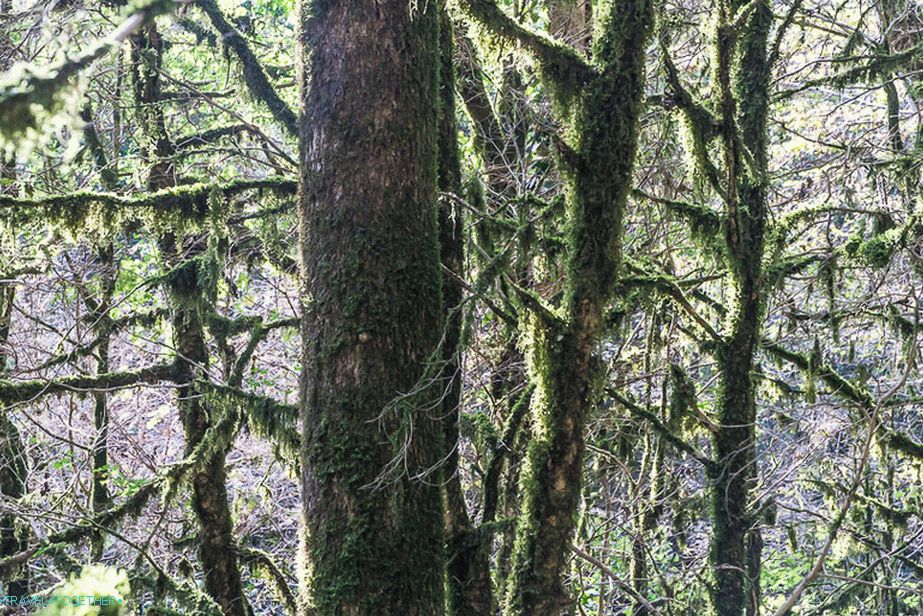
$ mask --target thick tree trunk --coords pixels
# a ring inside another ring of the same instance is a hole
[[[302,47],[302,92],[300,216],[304,295],[304,364],[302,396],[304,521],[309,571],[306,576],[307,603],[319,614],[432,616],[444,612],[444,525],[437,464],[442,456],[442,432],[437,349],[441,331],[440,274],[436,202],[439,45],[438,4],[388,0],[377,1],[304,1],[299,41]]]
[[[168,279],[168,290],[172,300],[172,329],[177,371],[177,405],[184,430],[187,456],[199,445],[212,425],[211,409],[206,408],[202,394],[194,384],[198,372],[208,366],[209,354],[201,312],[202,296],[205,292],[199,279],[199,264],[189,258],[171,232],[158,239],[161,254],[167,268],[183,268]],[[243,590],[233,534],[233,525],[226,486],[225,457],[231,443],[225,443],[192,476],[192,506],[199,523],[198,553],[204,576],[204,588],[227,616],[250,616],[251,612]],[[148,129],[149,151],[145,153],[152,164],[147,187],[153,191],[176,186],[175,171],[170,160],[174,148],[166,133],[163,115],[159,107],[160,83],[158,70],[161,59],[161,41],[154,25],[150,23],[134,40],[134,56],[136,97],[143,126]]]

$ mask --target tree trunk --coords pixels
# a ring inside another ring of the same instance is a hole
[[[378,2],[313,0],[305,3],[299,39],[302,57],[301,187],[299,205],[304,296],[302,405],[304,526],[309,570],[305,576],[306,606],[322,615],[438,615],[444,612],[444,530],[438,463],[442,456],[441,405],[436,352],[441,330],[440,274],[436,199],[439,44],[437,4],[390,0]]]
[[[623,215],[630,188],[643,91],[646,38],[652,17],[652,3],[642,0],[614,5],[606,22],[610,29],[594,50],[594,59],[604,66],[576,96],[574,107],[573,145],[563,144],[562,161],[571,173],[568,185],[569,252],[566,265],[564,319],[557,321],[535,309],[524,319],[530,374],[536,388],[532,404],[535,436],[530,446],[522,480],[523,512],[519,520],[512,573],[508,582],[505,613],[511,616],[556,616],[571,609],[572,602],[560,581],[574,534],[582,483],[585,419],[597,395],[594,386],[600,368],[594,352],[601,332],[603,311],[612,294],[621,258]]]
[[[19,430],[10,417],[4,403],[0,399],[0,493],[6,498],[13,500],[21,499],[26,493],[27,464],[25,449]],[[18,520],[16,514],[6,514],[0,517],[0,559],[19,553],[27,547],[29,542],[29,528]],[[15,286],[3,284],[0,288],[0,376],[6,371],[8,339],[15,291]],[[29,594],[29,583],[28,568],[22,567],[6,580],[3,589],[4,595],[21,596]]]
[[[27,474],[28,470],[25,449],[19,430],[10,417],[5,403],[0,399],[0,494],[9,499],[19,499],[25,495],[27,487]],[[0,515],[0,559],[18,553],[29,545],[29,527],[20,523],[15,514]],[[6,373],[8,352],[7,352],[15,290],[11,282],[2,282],[0,286],[0,378]],[[14,161],[10,161],[0,152],[0,180],[9,181],[0,183],[0,193],[18,193]],[[21,596],[29,593],[28,567],[21,567],[2,588],[5,595]],[[9,35],[5,32],[0,31],[0,72],[7,70],[13,62],[16,47]],[[0,13],[6,14],[12,5],[6,0],[0,0]]]
[[[481,616],[495,613],[489,563],[490,537],[472,525],[465,500],[459,466],[459,421],[461,417],[463,297],[461,286],[453,276],[447,273],[443,277],[444,333],[442,355],[443,366],[440,386],[443,392],[443,408],[445,449],[444,478],[445,526],[447,551],[446,570],[447,611],[454,616]],[[440,68],[439,189],[458,195],[462,192],[461,167],[458,154],[453,53],[453,28],[447,14],[443,11],[440,17]],[[440,258],[444,267],[458,275],[464,274],[464,259],[463,210],[455,200],[447,199],[442,201],[440,209]]]
[[[730,336],[719,352],[718,362],[721,372],[717,402],[720,421],[714,440],[717,467],[713,489],[714,529],[712,557],[716,581],[713,598],[717,616],[740,616],[751,602],[758,604],[759,579],[748,580],[748,572],[758,574],[760,567],[748,558],[748,535],[759,532],[749,502],[751,490],[757,478],[755,389],[751,374],[762,325],[766,289],[762,279],[762,265],[767,207],[767,122],[770,68],[767,57],[767,41],[773,13],[767,0],[761,0],[753,8],[733,43],[727,24],[718,28],[719,80],[722,94],[721,117],[727,179],[727,222],[725,238],[736,301],[730,313]],[[731,15],[747,2],[735,0],[725,7]],[[750,155],[746,163],[740,142],[747,145]],[[749,542],[754,547],[762,543],[755,538]]]
[[[173,302],[171,320],[177,372],[177,405],[185,433],[186,455],[190,454],[201,442],[212,423],[212,414],[215,410],[206,407],[202,394],[195,385],[196,373],[209,365],[209,355],[201,313],[204,290],[199,279],[199,264],[183,251],[175,234],[167,233],[158,240],[161,254],[167,268],[182,270],[169,277],[168,290]],[[204,576],[204,588],[227,616],[250,616],[251,612],[243,591],[233,535],[233,525],[226,486],[225,457],[230,445],[229,441],[215,451],[192,476],[192,506],[199,523],[198,553]],[[148,130],[149,148],[145,155],[152,162],[147,189],[154,191],[176,186],[175,171],[170,160],[174,148],[166,133],[163,115],[159,108],[160,88],[158,68],[161,62],[161,40],[153,22],[133,39],[136,96],[142,123]]]

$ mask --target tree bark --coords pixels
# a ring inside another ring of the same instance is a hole
[[[378,2],[313,0],[304,2],[299,38],[302,72],[301,166],[299,208],[304,302],[302,404],[303,440],[303,509],[308,568],[304,578],[305,607],[323,615],[438,615],[444,612],[444,522],[437,466],[443,451],[437,348],[441,330],[440,273],[436,202],[439,45],[437,4],[387,0]]]
[[[611,298],[620,261],[623,215],[631,183],[643,89],[647,33],[652,19],[652,3],[641,0],[614,4],[606,20],[608,30],[593,50],[594,59],[601,67],[598,73],[582,65],[578,55],[547,45],[493,12],[495,7],[469,3],[468,8],[483,22],[532,46],[542,63],[557,67],[563,62],[570,66],[567,78],[553,77],[549,66],[546,79],[563,79],[554,83],[558,109],[566,109],[573,120],[573,141],[560,143],[561,161],[567,171],[568,241],[563,318],[558,319],[531,305],[525,312],[524,326],[530,375],[536,388],[532,403],[534,431],[522,477],[523,510],[518,523],[516,544],[504,608],[507,615],[553,616],[570,611],[573,603],[562,584],[562,574],[571,548],[581,491],[585,419],[598,394],[594,386],[600,368],[594,352],[602,329],[603,310]],[[570,78],[587,81],[580,88],[571,89]]]
[[[452,275],[446,273],[443,277],[443,295],[444,331],[442,355],[443,366],[440,385],[442,389],[445,445],[444,480],[445,526],[447,550],[446,571],[447,612],[456,616],[481,616],[495,613],[489,559],[491,545],[490,536],[472,525],[465,499],[459,468],[459,422],[462,411],[462,359],[463,297],[461,285]],[[461,168],[458,151],[456,118],[453,27],[445,11],[440,14],[440,61],[439,190],[460,195],[462,191]],[[442,202],[439,212],[440,261],[445,268],[457,274],[464,274],[464,211],[455,200],[447,199]]]

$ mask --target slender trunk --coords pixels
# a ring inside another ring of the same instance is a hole
[[[469,515],[459,472],[459,422],[461,413],[463,297],[461,286],[451,274],[443,275],[443,293],[444,329],[442,361],[443,417],[446,454],[444,465],[444,489],[447,572],[446,599],[448,612],[456,616],[479,616],[494,614],[494,603],[489,564],[490,545],[480,530],[473,527]],[[453,55],[453,30],[447,15],[444,11],[441,15],[440,42],[440,71],[439,186],[441,191],[461,194],[461,168],[458,154]],[[440,209],[440,257],[444,267],[459,275],[464,273],[463,209],[453,200],[445,200]]]
[[[24,444],[17,427],[10,417],[4,401],[0,399],[0,494],[11,500],[22,498],[27,491],[27,462]],[[0,515],[0,559],[17,553],[26,548],[29,541],[29,528],[18,520],[14,514]],[[13,284],[0,281],[0,376],[4,375],[7,368],[8,344],[15,291]],[[10,161],[0,152],[0,193],[18,193],[14,161]],[[28,568],[22,567],[12,575],[3,588],[4,595],[22,596],[29,593],[29,583]],[[16,47],[10,37],[0,30],[0,73],[11,66]],[[0,0],[0,13],[6,14],[11,6],[8,0]]]
[[[302,87],[300,225],[304,297],[302,407],[303,437],[303,515],[309,569],[304,579],[306,606],[321,615],[438,615],[444,612],[444,524],[437,465],[443,454],[438,370],[432,367],[441,329],[440,274],[436,200],[439,44],[436,3],[303,0],[300,41]]]
[[[197,373],[208,366],[209,354],[200,307],[204,292],[199,277],[198,263],[191,261],[174,234],[168,233],[159,239],[159,246],[164,263],[169,268],[183,268],[168,280],[168,290],[173,302],[171,320],[177,372],[177,406],[184,429],[187,455],[199,445],[212,423],[212,413],[216,410],[207,408],[202,395],[195,385]],[[192,506],[199,523],[198,553],[204,576],[204,588],[227,616],[250,616],[251,612],[244,594],[233,535],[233,524],[226,485],[225,458],[230,441],[206,459],[192,477]],[[136,97],[142,124],[146,128],[150,145],[147,155],[152,164],[147,186],[151,190],[162,190],[176,185],[175,171],[170,160],[174,148],[166,133],[163,115],[159,107],[160,83],[158,70],[161,60],[161,40],[154,24],[150,24],[133,39]]]
[[[19,430],[10,417],[4,403],[0,399],[0,462],[0,492],[5,498],[16,501],[26,494],[27,463],[25,450]],[[16,554],[25,549],[29,542],[29,531],[28,526],[21,524],[16,515],[10,512],[0,517],[0,559]],[[15,289],[12,285],[0,284],[0,376],[6,371],[7,359],[7,348]],[[21,596],[29,593],[29,582],[28,569],[24,566],[10,575],[3,587],[4,595]]]
[[[476,191],[470,199],[476,210],[488,212],[503,211],[517,195],[517,180],[515,176],[522,148],[518,147],[517,137],[524,137],[526,130],[525,121],[517,122],[503,111],[518,112],[516,105],[502,105],[496,113],[484,84],[484,76],[473,42],[463,34],[456,34],[459,93],[473,125],[473,141],[482,161],[485,190]],[[490,526],[500,510],[505,518],[516,518],[520,512],[518,493],[519,474],[524,448],[518,445],[528,440],[520,435],[520,427],[528,413],[528,402],[519,400],[520,393],[526,388],[525,359],[517,343],[518,334],[513,326],[501,325],[498,334],[498,360],[492,367],[491,397],[498,402],[507,401],[502,448],[495,452],[483,481],[484,502],[480,530],[482,544],[493,544],[493,532]],[[482,267],[479,283],[486,287],[504,269],[521,285],[528,286],[529,254],[520,240],[514,265],[477,253]],[[506,524],[502,532],[496,567],[498,587],[504,588],[510,571],[515,538],[515,527]],[[497,254],[497,246],[504,243],[503,230],[495,229],[488,216],[477,225],[474,234],[482,249],[489,255]],[[504,61],[504,85],[518,80],[514,68]],[[518,126],[515,135],[504,130],[504,126]]]
[[[759,563],[748,557],[748,535],[752,556],[758,560],[759,530],[750,505],[751,490],[757,478],[755,389],[751,374],[762,323],[766,291],[762,279],[762,264],[767,207],[767,126],[769,75],[767,41],[773,14],[767,0],[759,0],[733,40],[728,25],[719,26],[718,36],[719,80],[721,87],[722,131],[727,179],[727,225],[725,238],[736,300],[730,314],[730,336],[719,352],[718,361],[721,373],[717,403],[720,421],[714,440],[717,468],[713,489],[714,530],[712,557],[716,581],[713,598],[717,616],[740,616],[750,604],[759,605],[759,580],[748,577],[759,573]],[[747,3],[735,0],[723,9],[733,14]],[[740,143],[746,143],[750,154],[746,161]]]
[[[532,402],[535,430],[522,479],[523,511],[519,521],[512,573],[508,584],[505,610],[508,615],[555,616],[570,609],[572,602],[562,585],[561,575],[571,548],[582,483],[585,420],[597,394],[593,386],[600,368],[595,352],[602,325],[602,313],[612,294],[621,256],[623,215],[631,182],[643,91],[646,36],[652,17],[652,3],[642,0],[614,5],[607,21],[610,31],[600,39],[593,56],[603,67],[573,102],[575,143],[564,157],[571,175],[568,187],[569,253],[566,265],[564,321],[554,321],[534,310],[524,319],[531,377],[537,389]]]
[[[95,436],[92,448],[92,466],[93,470],[91,490],[92,510],[98,514],[110,506],[110,495],[108,487],[109,475],[109,457],[108,453],[109,419],[108,396],[107,391],[94,392],[94,424]],[[104,290],[101,301],[97,303],[93,311],[94,333],[100,340],[97,350],[96,375],[110,372],[111,319],[109,315],[110,302],[115,286],[116,276],[113,245],[109,245],[98,250],[99,262],[103,270],[102,274]],[[104,549],[104,534],[97,534],[92,537],[92,556],[94,560],[100,560]]]
[[[95,371],[97,375],[106,373],[110,371],[111,318],[109,313],[118,275],[114,246],[111,242],[96,248],[101,290],[97,298],[85,293],[84,300],[92,312],[93,333],[100,340],[97,346]],[[93,473],[91,489],[92,510],[98,514],[108,508],[111,500],[108,487],[109,467],[108,443],[109,425],[108,392],[94,392],[94,424],[95,436],[91,451]],[[109,166],[108,158],[96,127],[91,108],[87,105],[81,112],[81,119],[85,122],[84,135],[87,145],[93,156],[105,189],[113,192],[117,190],[119,182],[116,169]],[[91,539],[91,552],[93,560],[100,560],[104,549],[104,533],[97,533]]]

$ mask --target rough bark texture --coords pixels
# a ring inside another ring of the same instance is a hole
[[[441,405],[436,352],[441,330],[440,274],[436,200],[439,45],[437,4],[390,0],[378,2],[306,0],[301,9],[302,94],[300,223],[304,294],[303,463],[304,518],[308,559],[307,602],[319,614],[432,616],[444,612],[444,526],[437,463],[442,455]]]
[[[759,339],[765,299],[762,271],[765,226],[767,217],[767,126],[769,75],[767,40],[773,14],[767,0],[756,3],[734,41],[729,26],[719,26],[717,38],[721,92],[721,129],[725,155],[727,224],[725,238],[730,268],[733,276],[735,301],[730,312],[730,336],[718,355],[721,374],[717,402],[720,424],[714,438],[715,454],[718,465],[714,480],[713,501],[715,523],[712,551],[716,582],[713,599],[717,616],[740,616],[751,602],[758,602],[759,580],[749,581],[747,571],[755,573],[760,569],[748,560],[748,535],[760,532],[751,513],[750,492],[757,478],[755,439],[756,407],[754,385],[751,375],[755,353]],[[723,8],[730,13],[746,3],[736,0]],[[752,547],[760,543],[757,536],[749,541]],[[745,155],[741,143],[750,151]]]
[[[196,449],[212,424],[214,410],[206,407],[202,394],[194,384],[197,372],[208,366],[209,354],[201,312],[204,291],[200,279],[198,265],[181,246],[181,240],[171,233],[160,238],[158,242],[166,267],[182,269],[169,277],[168,288],[172,302],[171,322],[176,359],[177,405],[184,430],[187,455]],[[192,506],[199,523],[198,553],[204,576],[204,588],[227,616],[250,616],[251,611],[244,595],[233,536],[233,525],[226,486],[225,457],[230,443],[218,447],[192,476]],[[174,148],[166,132],[163,115],[159,108],[160,82],[156,68],[160,65],[161,41],[154,25],[148,25],[134,40],[135,93],[140,121],[148,133],[149,150],[145,154],[152,164],[147,187],[154,191],[176,186],[175,170],[169,160]]]

